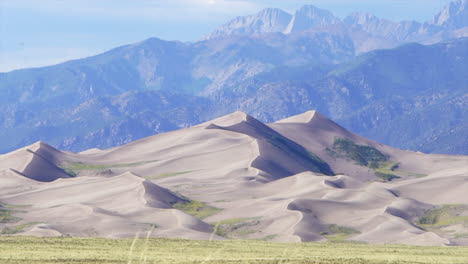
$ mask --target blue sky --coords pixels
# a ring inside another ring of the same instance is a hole
[[[150,37],[157,37],[168,40],[195,41],[235,16],[254,13],[266,7],[277,7],[293,13],[297,9],[306,4],[312,4],[318,7],[328,9],[341,18],[354,11],[364,11],[373,13],[380,17],[395,20],[411,20],[426,21],[442,9],[451,0],[284,0],[114,0],[0,0],[0,72],[29,67],[44,66],[97,54],[121,45],[137,42]]]

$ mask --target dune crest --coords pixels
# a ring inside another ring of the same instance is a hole
[[[0,170],[11,169],[15,170],[25,177],[42,182],[50,182],[60,178],[69,178],[70,176],[62,169],[58,167],[59,160],[66,155],[47,144],[42,142],[38,142],[36,143],[8,154],[0,155]]]
[[[312,110],[301,114],[283,119],[275,122],[276,123],[309,123],[316,117],[321,114],[314,110]]]

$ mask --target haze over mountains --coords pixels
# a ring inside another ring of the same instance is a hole
[[[7,140],[0,141],[0,152],[7,152],[42,139],[61,149],[79,151],[93,147],[105,148],[124,144],[143,137],[193,125],[240,109],[263,121],[270,122],[312,109],[317,109],[352,131],[395,147],[435,153],[468,154],[468,77],[467,52],[468,48],[466,0],[451,3],[431,21],[420,23],[412,21],[394,22],[380,19],[370,14],[353,14],[341,20],[329,12],[312,6],[305,6],[292,15],[278,9],[266,9],[257,14],[238,18],[220,27],[201,41],[190,43],[152,39],[114,49],[101,55],[43,68],[21,70],[0,74],[1,107],[0,112],[0,137]],[[418,42],[423,44],[404,44],[409,42]]]
[[[378,18],[372,14],[356,12],[351,14],[343,19],[336,17],[329,11],[310,5],[305,6],[298,10],[294,14],[290,14],[280,9],[266,9],[256,14],[237,18],[220,27],[205,38],[209,39],[237,35],[261,34],[275,32],[288,34],[312,30],[326,31],[337,30],[353,39],[356,53],[360,53],[375,49],[395,47],[403,43],[416,42],[430,44],[455,37],[468,36],[468,18],[467,0],[458,0],[450,3],[430,21],[423,23],[412,21],[406,21],[396,22]]]
[[[118,238],[139,236],[171,237],[195,239],[224,239],[228,238],[255,239],[289,242],[312,241],[357,241],[369,243],[390,243],[422,245],[468,245],[468,203],[466,192],[468,181],[468,156],[431,155],[398,150],[361,137],[346,130],[316,111],[310,111],[266,125],[241,111],[189,128],[148,137],[123,146],[105,150],[91,149],[80,153],[62,152],[42,142],[0,156],[0,229],[2,234],[14,234],[30,236],[73,236]]]

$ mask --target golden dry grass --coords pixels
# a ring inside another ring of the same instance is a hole
[[[275,243],[259,241],[197,241],[166,239],[109,239],[87,238],[40,238],[18,237],[0,237],[0,263],[22,264],[63,263],[69,264],[100,263],[112,264],[116,263],[137,264],[143,263],[174,264],[202,263],[209,264],[221,263],[226,264],[248,264],[253,263],[260,264],[307,264],[325,264],[404,263],[431,263],[438,264],[451,263],[466,264],[468,260],[468,247],[417,247],[398,245],[335,244],[331,243]]]

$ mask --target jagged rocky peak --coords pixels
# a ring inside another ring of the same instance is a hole
[[[344,23],[350,25],[364,25],[364,24],[380,22],[380,19],[374,15],[370,13],[364,12],[353,12],[343,20]]]
[[[205,38],[209,39],[223,36],[232,35],[253,34],[275,32],[283,32],[291,20],[292,15],[280,9],[274,8],[267,8],[255,14],[247,16],[241,16],[234,19],[220,27],[212,33]]]
[[[468,3],[468,0],[458,0],[451,2],[439,13],[432,19],[431,24],[442,26],[452,29],[457,29],[462,28],[468,26],[468,11],[467,7]]]
[[[292,17],[292,15],[280,9],[276,8],[268,8],[259,12],[256,16],[261,21],[264,23],[264,29],[269,30],[273,29],[273,31],[279,31],[277,30],[281,28],[275,28],[279,26],[283,27],[287,25]]]
[[[341,23],[340,19],[334,16],[330,11],[323,9],[318,8],[312,5],[306,5],[297,11],[293,17],[286,30],[285,29],[285,33],[289,33],[307,30],[316,27],[331,25]]]
[[[364,13],[356,12],[351,14],[343,20],[345,24],[353,28],[357,28],[374,36],[378,36],[387,38],[396,41],[406,41],[416,34],[420,31],[422,25],[415,21],[404,21],[396,22],[385,19],[381,19],[370,13]]]

